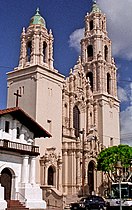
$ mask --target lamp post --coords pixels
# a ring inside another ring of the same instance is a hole
[[[121,176],[123,175],[122,172],[122,168],[121,161],[118,161],[115,167],[116,169],[116,175],[119,185],[119,192],[120,206],[120,210],[122,210],[122,201],[121,188],[121,182],[123,177]]]

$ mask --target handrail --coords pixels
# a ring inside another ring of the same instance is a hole
[[[24,195],[19,192],[16,192],[16,196],[17,200],[19,200],[24,203],[27,201],[27,200]],[[21,195],[22,199],[22,200],[19,198]]]

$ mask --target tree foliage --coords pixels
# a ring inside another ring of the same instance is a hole
[[[99,155],[98,154],[97,163],[97,170],[103,171],[104,172],[108,174],[111,179],[111,175],[113,175],[115,171],[115,166],[116,166],[118,161],[120,161],[122,166],[124,169],[128,169],[132,160],[132,147],[131,147],[127,145],[118,145],[120,146],[115,146],[107,148],[101,151]]]

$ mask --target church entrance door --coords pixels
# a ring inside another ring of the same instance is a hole
[[[94,170],[95,166],[93,161],[90,161],[89,165],[88,166],[88,184],[89,188],[89,192],[91,195],[94,190]]]
[[[6,200],[10,200],[11,196],[11,189],[12,179],[12,175],[9,169],[7,168],[6,168],[2,170],[1,175],[1,186],[4,187],[4,199]]]

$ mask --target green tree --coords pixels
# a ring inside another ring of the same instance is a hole
[[[122,166],[122,170],[127,172],[129,168],[132,160],[132,147],[127,145],[118,145],[120,146],[115,146],[107,148],[102,150],[98,156],[97,161],[97,170],[103,171],[103,172],[107,174],[109,178],[113,181],[115,181],[116,173],[115,167],[120,160]],[[129,173],[125,173],[127,174]]]

